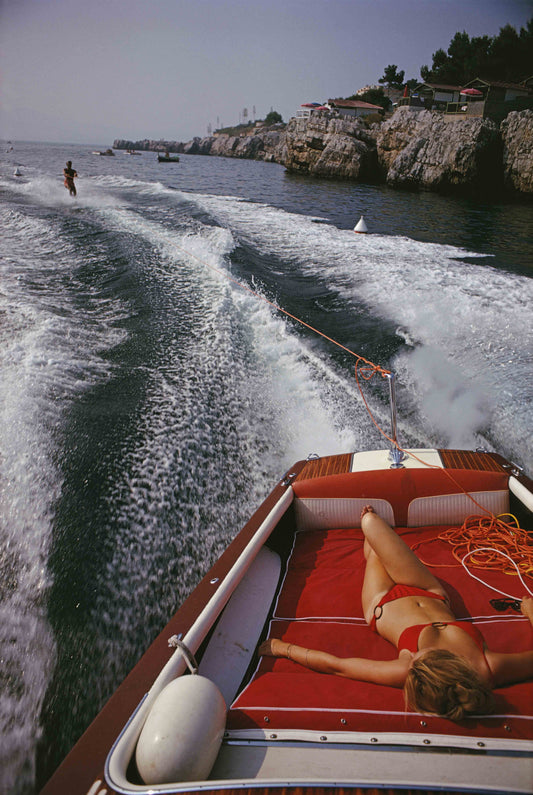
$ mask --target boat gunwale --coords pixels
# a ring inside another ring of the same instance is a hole
[[[56,795],[58,791],[71,792],[88,791],[95,779],[95,772],[90,773],[84,785],[79,782],[80,774],[87,766],[86,748],[97,749],[106,748],[98,773],[103,777],[105,759],[160,673],[174,650],[169,651],[168,640],[171,635],[186,635],[194,624],[199,614],[208,604],[213,597],[213,579],[217,578],[217,585],[224,580],[265,519],[291,485],[293,478],[305,467],[306,461],[302,460],[295,463],[278,482],[193,590],[144,652],[137,663],[104,704],[66,757],[48,779],[40,791],[41,795]]]
[[[235,557],[233,564],[223,579],[211,578],[210,584],[217,587],[202,610],[198,612],[196,619],[189,628],[182,641],[189,651],[194,655],[209,633],[255,558],[290,507],[293,497],[292,489],[286,488],[264,519],[258,526],[241,553]],[[126,772],[148,712],[159,694],[167,684],[184,673],[187,667],[184,657],[178,647],[163,667],[148,692],[129,719],[107,756],[105,764],[105,781],[118,792],[126,791],[120,783],[122,777],[121,766]],[[142,790],[146,791],[146,784]]]

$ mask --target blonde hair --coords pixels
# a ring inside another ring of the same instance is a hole
[[[408,673],[404,688],[406,704],[417,711],[441,716],[457,722],[469,714],[483,714],[492,711],[494,707],[492,691],[480,680],[478,675],[466,660],[447,650],[434,648],[413,662]]]

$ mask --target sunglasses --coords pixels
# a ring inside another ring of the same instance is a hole
[[[491,599],[490,603],[495,610],[500,612],[512,608],[515,612],[520,612],[521,608],[521,600],[517,599],[512,599]]]

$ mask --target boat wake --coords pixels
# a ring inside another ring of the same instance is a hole
[[[448,445],[498,447],[507,457],[531,467],[528,433],[529,389],[528,356],[533,342],[527,316],[533,298],[531,280],[499,270],[465,249],[382,235],[357,236],[316,216],[306,216],[240,198],[179,190],[158,181],[104,174],[85,178],[75,203],[59,181],[25,165],[25,182],[1,179],[12,200],[2,208],[0,364],[0,472],[3,508],[0,526],[2,594],[0,648],[6,671],[0,706],[3,787],[29,787],[33,781],[35,749],[42,732],[51,770],[170,615],[290,463],[311,453],[326,454],[383,447],[382,437],[370,420],[355,383],[352,358],[260,299],[268,299],[356,352],[398,372],[399,440],[406,446]],[[364,391],[378,422],[388,432],[387,386],[374,378]],[[52,709],[37,720],[47,688]]]
[[[237,202],[231,197],[201,196],[196,197],[199,205],[240,240],[266,254],[290,263],[341,299],[347,315],[354,316],[362,312],[402,330],[400,334],[410,348],[415,339],[417,351],[403,348],[386,364],[399,371],[399,401],[409,415],[416,406],[409,434],[417,427],[423,430],[426,443],[471,447],[484,440],[529,465],[530,451],[525,440],[528,426],[528,352],[533,344],[533,333],[526,319],[533,296],[533,282],[525,277],[492,268],[486,258],[456,247],[378,235],[354,236],[351,232],[324,225],[318,227],[308,218],[254,203]],[[517,424],[514,430],[510,425],[511,414]],[[441,391],[444,382],[453,386]]]

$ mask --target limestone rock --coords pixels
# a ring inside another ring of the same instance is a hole
[[[503,163],[505,184],[508,189],[531,195],[533,194],[533,110],[525,110],[518,112],[510,112],[501,124],[501,128],[503,143]]]
[[[167,151],[173,153],[183,152],[183,144],[175,141],[171,141],[147,139],[133,141],[125,139],[115,139],[113,145],[113,149],[123,150],[124,149],[129,150],[146,151],[165,152]]]
[[[287,127],[285,137],[286,150],[284,164],[288,171],[318,176],[354,179],[374,179],[377,174],[377,165],[375,139],[360,120],[332,118],[327,114],[318,112],[313,114],[310,118],[292,118]]]
[[[136,141],[116,140],[113,148],[177,152],[264,160],[284,164],[288,171],[317,176],[367,181],[385,181],[393,187],[462,193],[471,191],[498,192],[504,185],[510,190],[530,197],[533,192],[533,110],[510,113],[499,128],[491,120],[468,117],[447,117],[440,113],[427,111],[414,112],[408,107],[398,108],[389,120],[368,129],[361,120],[336,117],[327,112],[318,111],[308,118],[293,118],[284,129],[280,126],[250,130],[248,135],[232,136],[222,134],[204,138],[197,137],[186,143],[148,140]]]
[[[501,183],[501,141],[497,125],[488,119],[446,117],[436,112],[424,111],[416,113],[406,107],[398,110],[389,121],[383,124],[377,136],[378,160],[388,184],[395,187],[420,188],[445,192],[497,188]]]

